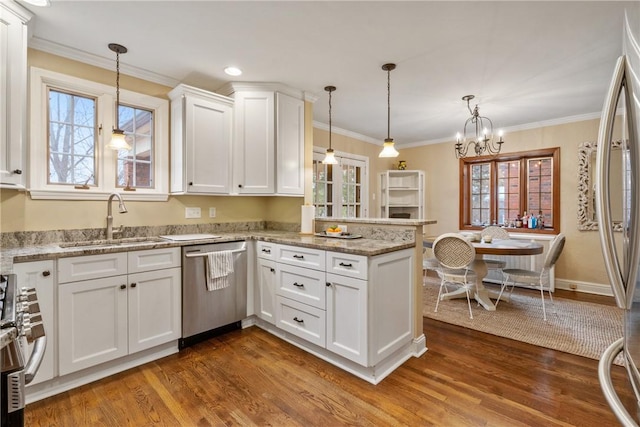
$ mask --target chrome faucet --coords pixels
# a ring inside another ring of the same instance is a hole
[[[113,226],[112,205],[112,201],[114,197],[118,199],[119,203],[119,213],[128,213],[127,209],[121,196],[117,193],[113,193],[109,196],[108,201],[107,223],[106,232],[106,238],[109,240],[113,239],[113,232],[114,234]],[[121,230],[116,230],[117,233]]]

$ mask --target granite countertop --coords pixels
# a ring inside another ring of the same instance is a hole
[[[147,240],[123,239],[116,244],[103,242],[96,245],[69,246],[69,242],[62,247],[58,244],[51,244],[18,248],[4,249],[0,252],[0,271],[6,274],[11,272],[13,263],[62,258],[66,257],[92,255],[127,251],[184,246],[251,239],[294,245],[304,247],[335,251],[359,255],[372,256],[414,247],[416,243],[404,241],[398,242],[373,239],[340,239],[310,235],[305,235],[295,232],[264,230],[256,231],[225,233],[216,233],[220,238],[183,241],[174,241],[157,238],[147,238]]]

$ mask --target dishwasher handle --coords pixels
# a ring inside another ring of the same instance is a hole
[[[191,258],[205,256],[207,256],[212,253],[221,252],[221,251],[202,252],[196,251],[192,251],[190,252],[186,252],[184,257]],[[236,249],[229,252],[234,253],[246,252],[246,249]]]

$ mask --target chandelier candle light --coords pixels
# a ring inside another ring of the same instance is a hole
[[[332,97],[332,92],[336,90],[336,86],[327,86],[323,89],[329,93],[329,147],[326,151],[326,155],[322,162],[324,164],[337,164],[338,162],[335,156],[334,151],[332,148],[332,105],[331,101]]]
[[[498,135],[499,139],[497,142],[493,143],[493,124],[490,119],[479,115],[478,105],[472,110],[470,107],[470,101],[476,97],[473,95],[462,96],[462,100],[467,102],[467,107],[472,116],[465,122],[463,135],[461,140],[461,134],[457,132],[455,148],[456,158],[465,158],[472,143],[476,156],[485,155],[496,155],[500,152],[503,142],[503,132],[499,131]],[[467,141],[467,126],[474,127],[475,134],[473,139]]]
[[[388,78],[387,79],[387,90],[388,94],[387,105],[388,106],[387,111],[387,129],[388,127],[387,137],[384,142],[383,149],[379,155],[380,158],[391,157],[397,157],[400,153],[395,149],[393,140],[390,136],[390,72],[396,68],[396,64],[391,63],[387,63],[382,66],[383,70],[387,71]]]
[[[117,150],[130,150],[131,146],[126,142],[124,130],[119,129],[119,79],[120,75],[119,68],[120,64],[119,59],[120,54],[124,54],[128,51],[126,47],[115,43],[110,43],[108,46],[110,50],[116,53],[116,93],[115,116],[115,125],[112,131],[112,136],[110,141],[106,146],[106,148]]]

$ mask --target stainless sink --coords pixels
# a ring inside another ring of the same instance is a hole
[[[103,247],[118,246],[130,244],[160,242],[167,241],[158,237],[135,237],[131,238],[113,239],[110,240],[104,239],[84,241],[68,242],[57,244],[61,248],[72,248],[76,247],[80,248],[93,247]]]

